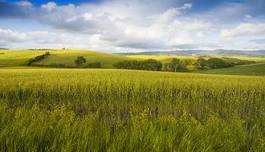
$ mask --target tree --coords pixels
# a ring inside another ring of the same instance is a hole
[[[207,67],[207,60],[203,59],[205,58],[199,57],[197,60],[196,65],[197,69],[202,70],[206,69]]]
[[[167,71],[173,72],[182,71],[186,70],[186,66],[185,62],[180,60],[176,58],[174,58],[170,61],[172,62],[166,63],[164,65],[164,70]]]
[[[81,66],[85,64],[86,63],[86,59],[82,56],[78,56],[76,60],[74,61],[76,65],[77,66]]]
[[[231,65],[227,63],[227,62],[222,59],[218,58],[212,58],[208,59],[207,63],[209,67],[209,68],[213,69],[220,68],[224,68],[232,66]]]
[[[159,61],[153,59],[149,59],[141,62],[142,64],[143,71],[144,70],[149,70],[156,71],[160,71],[162,67],[162,63]]]

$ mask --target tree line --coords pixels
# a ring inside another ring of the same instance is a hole
[[[113,64],[113,67],[120,69],[131,69],[138,70],[159,71],[176,72],[180,72],[189,71],[187,66],[191,66],[196,68],[194,69],[201,70],[214,69],[231,67],[235,65],[244,64],[249,63],[245,61],[245,62],[238,60],[230,60],[233,58],[223,58],[211,57],[205,58],[200,56],[197,60],[193,61],[185,60],[176,58],[172,58],[170,61],[163,63],[160,61],[154,59],[140,60],[127,60],[119,62]],[[67,68],[100,68],[102,67],[100,62],[96,62],[88,63],[87,62],[86,58],[83,56],[77,56],[75,60],[74,61],[74,66],[68,66],[63,64],[59,64],[53,63],[49,64],[48,67]],[[30,66],[37,62],[38,62],[44,59],[50,55],[50,54],[51,53],[47,52],[45,54],[37,56],[34,58],[30,59],[26,64]]]
[[[195,69],[199,70],[214,69],[231,67],[235,65],[242,64],[247,64],[243,62],[234,62],[219,58],[214,57],[206,59],[202,57],[200,57],[195,61],[191,62],[187,60],[183,60],[176,58],[171,59],[171,61],[164,63],[160,61],[152,59],[145,60],[141,61],[137,60],[132,60],[122,61],[114,64],[115,69],[116,68],[123,69],[131,69],[142,70],[161,71],[176,72],[180,72],[189,71],[187,66],[191,66],[195,67]]]
[[[50,55],[50,53],[49,52],[45,52],[44,54],[37,56],[28,60],[29,61],[25,64],[28,66],[30,66],[37,62],[40,62],[41,61]]]

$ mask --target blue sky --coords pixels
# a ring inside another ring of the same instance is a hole
[[[155,0],[77,0],[73,1],[65,0],[52,1],[46,0],[22,1],[14,0],[0,0],[0,47],[15,48],[77,48],[99,50],[109,52],[123,52],[152,51],[157,50],[162,51],[186,49],[231,49],[250,50],[265,49],[265,0]]]

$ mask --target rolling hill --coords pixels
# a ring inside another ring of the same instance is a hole
[[[100,52],[93,51],[77,50],[22,50],[18,51],[12,50],[0,50],[0,67],[22,66],[26,64],[28,60],[35,57],[39,55],[41,55],[48,51],[51,52],[49,56],[43,60],[34,64],[34,65],[41,66],[46,66],[52,64],[63,64],[69,66],[74,65],[74,61],[77,57],[78,56],[83,56],[87,59],[87,63],[99,62],[101,63],[103,68],[111,68],[114,63],[125,60],[129,60],[132,59],[121,55],[104,53]]]
[[[48,66],[54,64],[61,64],[67,66],[73,66],[75,59],[79,56],[84,56],[88,63],[100,62],[103,68],[113,68],[113,64],[121,61],[128,60],[135,60],[154,59],[158,60],[164,63],[169,61],[173,58],[177,58],[188,61],[192,63],[198,58],[195,56],[183,56],[160,54],[155,55],[149,54],[151,55],[141,54],[130,54],[132,55],[124,54],[115,54],[105,53],[94,51],[80,50],[0,50],[0,67],[24,67],[30,59],[34,58],[37,56],[42,55],[46,52],[49,51],[50,55],[42,60],[34,63],[33,65],[37,67]],[[229,68],[219,69],[200,71],[194,71],[198,73],[215,74],[242,75],[265,75],[265,58],[261,57],[234,56],[233,58],[227,58],[229,59],[249,61],[254,61],[258,63],[252,64],[237,66]],[[192,66],[187,67],[193,72],[194,67]]]
[[[229,68],[217,69],[202,71],[196,71],[200,73],[210,74],[214,74],[231,75],[252,75],[261,76],[265,76],[265,63],[258,63],[256,64],[242,65]]]
[[[150,51],[146,52],[128,53],[122,53],[120,54],[131,55],[170,55],[187,56],[225,56],[244,56],[261,57],[265,57],[265,50],[230,50],[218,49],[216,50],[185,50],[167,51]]]

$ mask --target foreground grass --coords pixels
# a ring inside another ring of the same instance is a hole
[[[265,78],[253,76],[217,76],[201,74],[173,73],[115,70],[56,69],[0,69],[0,151],[182,151],[265,151]]]

